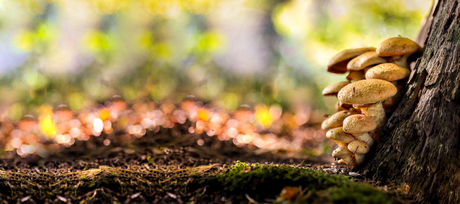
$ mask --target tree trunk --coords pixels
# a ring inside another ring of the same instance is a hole
[[[389,119],[381,137],[370,156],[372,159],[361,169],[366,176],[386,184],[392,183],[409,186],[409,195],[418,203],[460,203],[460,81],[460,7],[457,0],[447,0],[434,2],[431,14],[425,24],[426,29],[422,29],[418,40],[424,48],[422,55],[417,60],[405,88],[406,92],[397,109]]]

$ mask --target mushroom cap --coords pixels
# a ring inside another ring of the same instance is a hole
[[[364,53],[352,59],[347,65],[347,70],[352,70],[356,71],[364,69],[364,68],[372,65],[379,64],[387,62],[384,58],[382,58],[374,51],[370,51],[365,53]]]
[[[366,79],[380,79],[388,81],[395,81],[403,79],[409,77],[410,73],[410,70],[406,68],[400,66],[393,63],[383,63],[385,64],[380,64],[367,70],[366,74],[365,75]]]
[[[367,104],[379,102],[384,100],[396,94],[397,90],[396,86],[391,83],[390,82],[378,79],[370,79],[366,80],[361,80],[347,85],[340,90],[338,94],[338,99],[344,104]]]
[[[364,47],[366,48],[361,48],[347,49],[342,51],[338,53],[330,59],[327,65],[327,70],[328,72],[341,74],[347,72],[347,65],[350,60],[355,57],[365,52],[370,51],[375,51],[375,48],[371,47]]]
[[[356,154],[365,154],[370,151],[370,146],[364,142],[359,140],[357,140],[350,142],[348,145],[348,149],[352,152]]]
[[[342,127],[338,127],[330,130],[326,133],[326,137],[329,139],[339,142],[346,143],[348,143],[352,141],[356,140],[353,136],[344,132]]]
[[[347,147],[339,147],[333,151],[332,154],[333,157],[341,157],[346,155],[350,155],[354,154],[350,151],[349,151]]]
[[[345,118],[353,114],[356,114],[356,112],[348,110],[343,110],[338,112],[337,112],[332,115],[324,120],[322,123],[321,128],[324,130],[341,126]]]
[[[401,55],[411,54],[419,51],[421,48],[417,43],[407,38],[403,37],[394,37],[385,40],[378,45],[376,51],[380,57],[385,57]]]
[[[330,85],[324,88],[322,92],[323,96],[336,96],[339,91],[345,86],[351,83],[352,82],[346,81],[342,81]]]
[[[377,125],[375,121],[370,117],[360,114],[355,114],[349,116],[343,120],[343,128],[344,132],[351,134],[355,134],[364,133],[368,132],[377,128]]]

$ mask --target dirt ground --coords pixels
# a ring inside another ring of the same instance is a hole
[[[304,168],[321,169],[332,174],[350,174],[350,170],[343,167],[329,167],[331,157],[293,156],[281,151],[264,151],[246,146],[238,147],[229,140],[222,140],[202,134],[188,133],[189,122],[172,128],[163,128],[154,133],[150,131],[140,138],[129,140],[115,140],[108,146],[104,145],[104,141],[108,135],[103,134],[97,137],[92,137],[87,141],[78,141],[73,145],[48,158],[44,159],[34,156],[23,158],[11,153],[3,156],[0,165],[0,203],[188,203],[223,203],[236,201],[234,195],[221,191],[214,186],[203,182],[208,176],[228,172],[236,161],[251,163],[272,164],[286,164]],[[394,204],[404,199],[399,196],[393,196]],[[364,182],[365,179],[357,177],[353,180]],[[248,197],[246,202],[250,204],[252,199]],[[277,193],[283,186],[277,186]],[[198,144],[200,138],[205,143]]]

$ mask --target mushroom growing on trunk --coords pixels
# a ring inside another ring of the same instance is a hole
[[[383,101],[393,96],[398,92],[396,86],[389,82],[383,80],[377,79],[370,79],[368,80],[363,80],[351,83],[341,89],[338,94],[338,98],[341,103],[346,104],[351,104],[355,105],[360,108],[362,113],[367,116],[373,119],[377,124],[377,128],[374,135],[373,134],[374,139],[378,139],[380,130],[384,125],[386,121],[385,111],[384,110],[382,104]]]
[[[409,68],[408,61],[408,57],[412,54],[420,51],[421,47],[415,42],[407,38],[403,37],[394,37],[385,40],[378,45],[376,51],[380,57],[391,57],[388,61],[396,64],[405,68]]]
[[[367,67],[387,62],[384,58],[379,57],[377,53],[374,51],[370,51],[362,54],[352,59],[347,65],[347,70],[349,71],[349,75],[346,78],[351,81],[358,81],[364,79],[365,79],[364,74],[365,74],[364,69]]]
[[[331,58],[327,65],[327,71],[333,73],[342,74],[347,72],[347,65],[350,60],[363,53],[370,51],[375,51],[376,49],[372,47],[364,47],[366,48],[361,48],[347,49],[340,52]]]
[[[410,74],[410,70],[393,63],[384,63],[371,68],[367,71],[365,75],[366,79],[381,79],[393,83],[397,88],[397,92],[395,95],[384,102],[383,105],[386,113],[390,113],[393,112],[399,102],[400,98],[402,94],[402,90],[404,86],[404,79],[408,78]]]
[[[346,81],[342,81],[330,85],[324,88],[322,92],[322,95],[325,96],[333,96],[337,97],[337,95],[341,88],[351,83],[352,82]],[[347,110],[353,107],[349,105],[342,106],[337,100],[336,107],[336,111]]]

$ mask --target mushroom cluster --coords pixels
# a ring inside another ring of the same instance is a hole
[[[386,115],[392,113],[398,103],[406,80],[410,74],[409,62],[408,61],[409,56],[420,51],[421,47],[415,42],[407,38],[401,37],[393,37],[382,42],[375,48],[371,47],[350,49],[345,50],[335,55],[329,62],[327,66],[327,71],[333,73],[340,74],[349,73],[346,77],[347,81],[343,81],[330,85],[323,89],[322,96],[334,96],[338,98],[335,108],[337,112],[324,120],[322,124],[322,129],[327,130],[326,137],[337,143],[338,148],[333,151],[332,156],[340,159],[338,162],[352,168],[356,167],[363,163],[365,159],[365,155],[379,138],[387,119]]]

